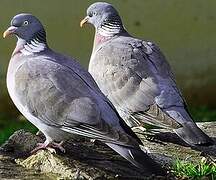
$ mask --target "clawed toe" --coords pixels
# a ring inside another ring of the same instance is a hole
[[[65,153],[66,152],[64,148],[62,147],[63,141],[59,142],[61,143],[54,143],[50,144],[51,146],[51,147],[59,149],[61,152]]]
[[[47,143],[46,141],[43,143],[37,143],[36,149],[35,147],[30,153],[33,154],[37,152],[39,150],[43,149],[47,149],[52,152],[56,153],[56,150],[54,149],[58,149],[62,152],[65,153],[65,149],[62,147],[63,141],[62,141],[59,143],[51,142]]]

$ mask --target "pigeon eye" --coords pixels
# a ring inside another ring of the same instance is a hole
[[[90,12],[88,16],[90,17],[92,17],[98,14],[96,12],[92,12],[91,13]]]
[[[24,26],[25,24],[25,26],[29,24],[29,22],[28,21],[24,21],[23,24]]]
[[[92,17],[93,15],[93,13],[89,13],[89,15],[87,16]]]

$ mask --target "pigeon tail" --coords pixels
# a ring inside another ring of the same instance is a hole
[[[184,140],[184,141],[190,145],[195,145],[208,146],[213,145],[213,140],[207,135],[193,122],[184,122],[186,123],[182,124],[182,127],[174,130],[178,136]]]
[[[139,168],[140,168],[141,171],[147,175],[151,176],[152,175],[166,175],[166,171],[158,164],[151,158],[139,148],[119,145],[110,143],[106,143],[108,146],[118,153],[123,157],[129,161],[134,165]]]

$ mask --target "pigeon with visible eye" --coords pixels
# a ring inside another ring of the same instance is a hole
[[[133,164],[149,175],[154,174],[162,175],[166,174],[159,164],[158,164],[145,153],[141,150],[139,146],[141,142],[133,132],[124,122],[120,117],[112,104],[102,93],[89,73],[85,70],[73,59],[55,52],[50,49],[47,44],[45,30],[39,20],[31,14],[19,14],[12,19],[11,26],[4,32],[3,36],[5,37],[11,34],[15,34],[18,38],[17,44],[10,61],[7,74],[7,86],[10,96],[14,103],[21,113],[45,135],[46,141],[34,149],[33,152],[43,148],[51,147],[58,148],[63,151],[62,142],[70,138],[74,134],[84,136],[90,138],[99,140],[105,143],[111,148]]]
[[[139,127],[143,129],[144,124],[149,124],[159,127],[173,129],[177,135],[190,145],[212,145],[212,139],[197,127],[187,109],[185,101],[180,92],[177,86],[169,65],[158,46],[151,42],[138,39],[133,37],[127,32],[117,11],[111,4],[103,2],[98,2],[91,5],[87,10],[87,15],[80,23],[81,28],[86,23],[92,24],[95,28],[95,35],[94,44],[91,57],[89,64],[89,71],[102,91],[114,105],[120,115],[130,127]]]

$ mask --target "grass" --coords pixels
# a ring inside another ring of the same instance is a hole
[[[207,162],[207,160],[206,158],[202,158],[200,162],[196,163],[189,162],[178,160],[175,161],[173,167],[173,173],[179,178],[185,179],[183,178],[190,179],[198,180],[201,179],[207,179],[212,180],[216,179],[216,163],[214,162]]]

